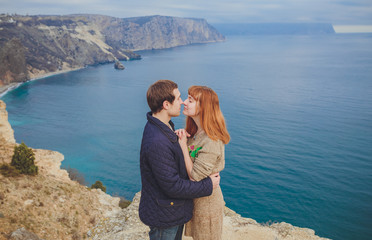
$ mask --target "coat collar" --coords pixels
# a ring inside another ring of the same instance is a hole
[[[152,116],[152,112],[148,112],[147,115],[147,120],[153,124],[160,129],[163,133],[163,134],[167,136],[170,141],[175,143],[176,142],[178,141],[178,137],[174,132],[174,123],[171,121],[169,121],[170,126],[172,127],[173,131],[165,124],[163,122],[156,118]]]

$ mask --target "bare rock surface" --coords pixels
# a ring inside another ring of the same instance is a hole
[[[6,106],[5,102],[1,101],[0,102],[0,130],[1,134],[0,137],[6,142],[11,143],[15,143],[14,132],[8,120],[8,114],[6,110]]]
[[[15,143],[14,132],[9,123],[8,118],[8,114],[6,110],[6,104],[2,101],[0,99],[0,164],[5,163],[10,163],[11,158],[13,154]]]
[[[227,240],[309,240],[325,240],[327,239],[316,236],[314,231],[310,229],[296,227],[284,222],[265,226],[256,222],[255,220],[249,218],[245,218],[225,206],[223,232],[222,239]],[[127,240],[149,240],[148,234],[149,228],[140,221],[138,214],[138,210],[140,197],[140,192],[134,196],[132,203],[128,208],[124,209],[111,218],[104,218],[92,229],[88,233],[88,237],[94,240],[124,239]],[[192,240],[192,238],[183,236],[183,240]]]

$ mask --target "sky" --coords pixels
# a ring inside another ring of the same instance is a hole
[[[94,14],[99,14],[122,18],[140,16],[158,15],[184,17],[201,18],[205,19],[210,23],[233,23],[276,22],[314,22],[331,23],[335,25],[372,25],[372,0],[182,0],[78,0],[0,0],[0,13],[28,15],[59,15],[85,13]]]

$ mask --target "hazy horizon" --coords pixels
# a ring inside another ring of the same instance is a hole
[[[122,18],[157,15],[181,17],[200,18],[206,19],[210,23],[219,23],[280,22],[286,23],[291,22],[306,22],[329,23],[336,25],[372,25],[372,1],[362,0],[315,0],[311,1],[307,0],[298,1],[290,0],[284,0],[280,1],[272,0],[233,0],[228,2],[219,0],[209,0],[201,1],[191,0],[187,2],[174,0],[160,0],[155,2],[147,0],[139,1],[135,2],[131,1],[107,0],[82,0],[78,1],[72,0],[59,1],[47,0],[0,0],[1,10],[4,14],[37,15],[56,15],[79,14],[99,14]]]
[[[254,22],[218,22],[212,23],[214,22],[209,22],[207,18],[206,20],[211,24],[230,24],[234,25],[235,24],[253,24],[257,23],[258,24],[263,23],[272,24],[281,23],[286,24],[290,24],[295,23],[293,24],[302,23],[321,23],[332,24],[333,27],[336,33],[372,33],[372,24],[334,24],[330,22],[306,22],[302,21],[292,22],[283,22],[279,21],[275,22],[262,22],[258,21]],[[93,13],[77,13],[55,14],[50,14],[52,13],[46,14],[31,14],[25,13],[27,14],[17,13],[10,13],[0,12],[0,15],[7,15],[11,16],[15,14],[15,15],[26,16],[52,16],[75,15],[83,15],[87,14],[98,15],[103,15],[112,17],[116,17],[109,15],[105,14]],[[156,14],[152,15],[142,15],[127,17],[123,17],[121,18],[141,17],[154,16],[158,15],[163,16],[169,16],[171,15],[165,15]],[[199,17],[187,17],[187,16],[183,18],[201,18]],[[179,16],[171,16],[173,17],[181,17]]]

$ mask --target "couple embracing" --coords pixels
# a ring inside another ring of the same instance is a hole
[[[147,115],[147,123],[144,129],[140,155],[140,165],[142,186],[139,213],[141,221],[150,227],[149,235],[151,240],[181,240],[185,223],[185,236],[191,236],[195,240],[221,239],[224,202],[222,193],[219,185],[220,179],[219,172],[223,170],[225,162],[224,155],[224,145],[228,143],[230,139],[219,104],[218,96],[212,89],[202,86],[193,86],[188,89],[188,98],[183,103],[177,84],[169,80],[159,80],[150,86],[147,92],[147,101],[151,111]],[[175,131],[171,118],[180,116],[181,104],[185,104],[183,113],[186,117],[186,127]]]

